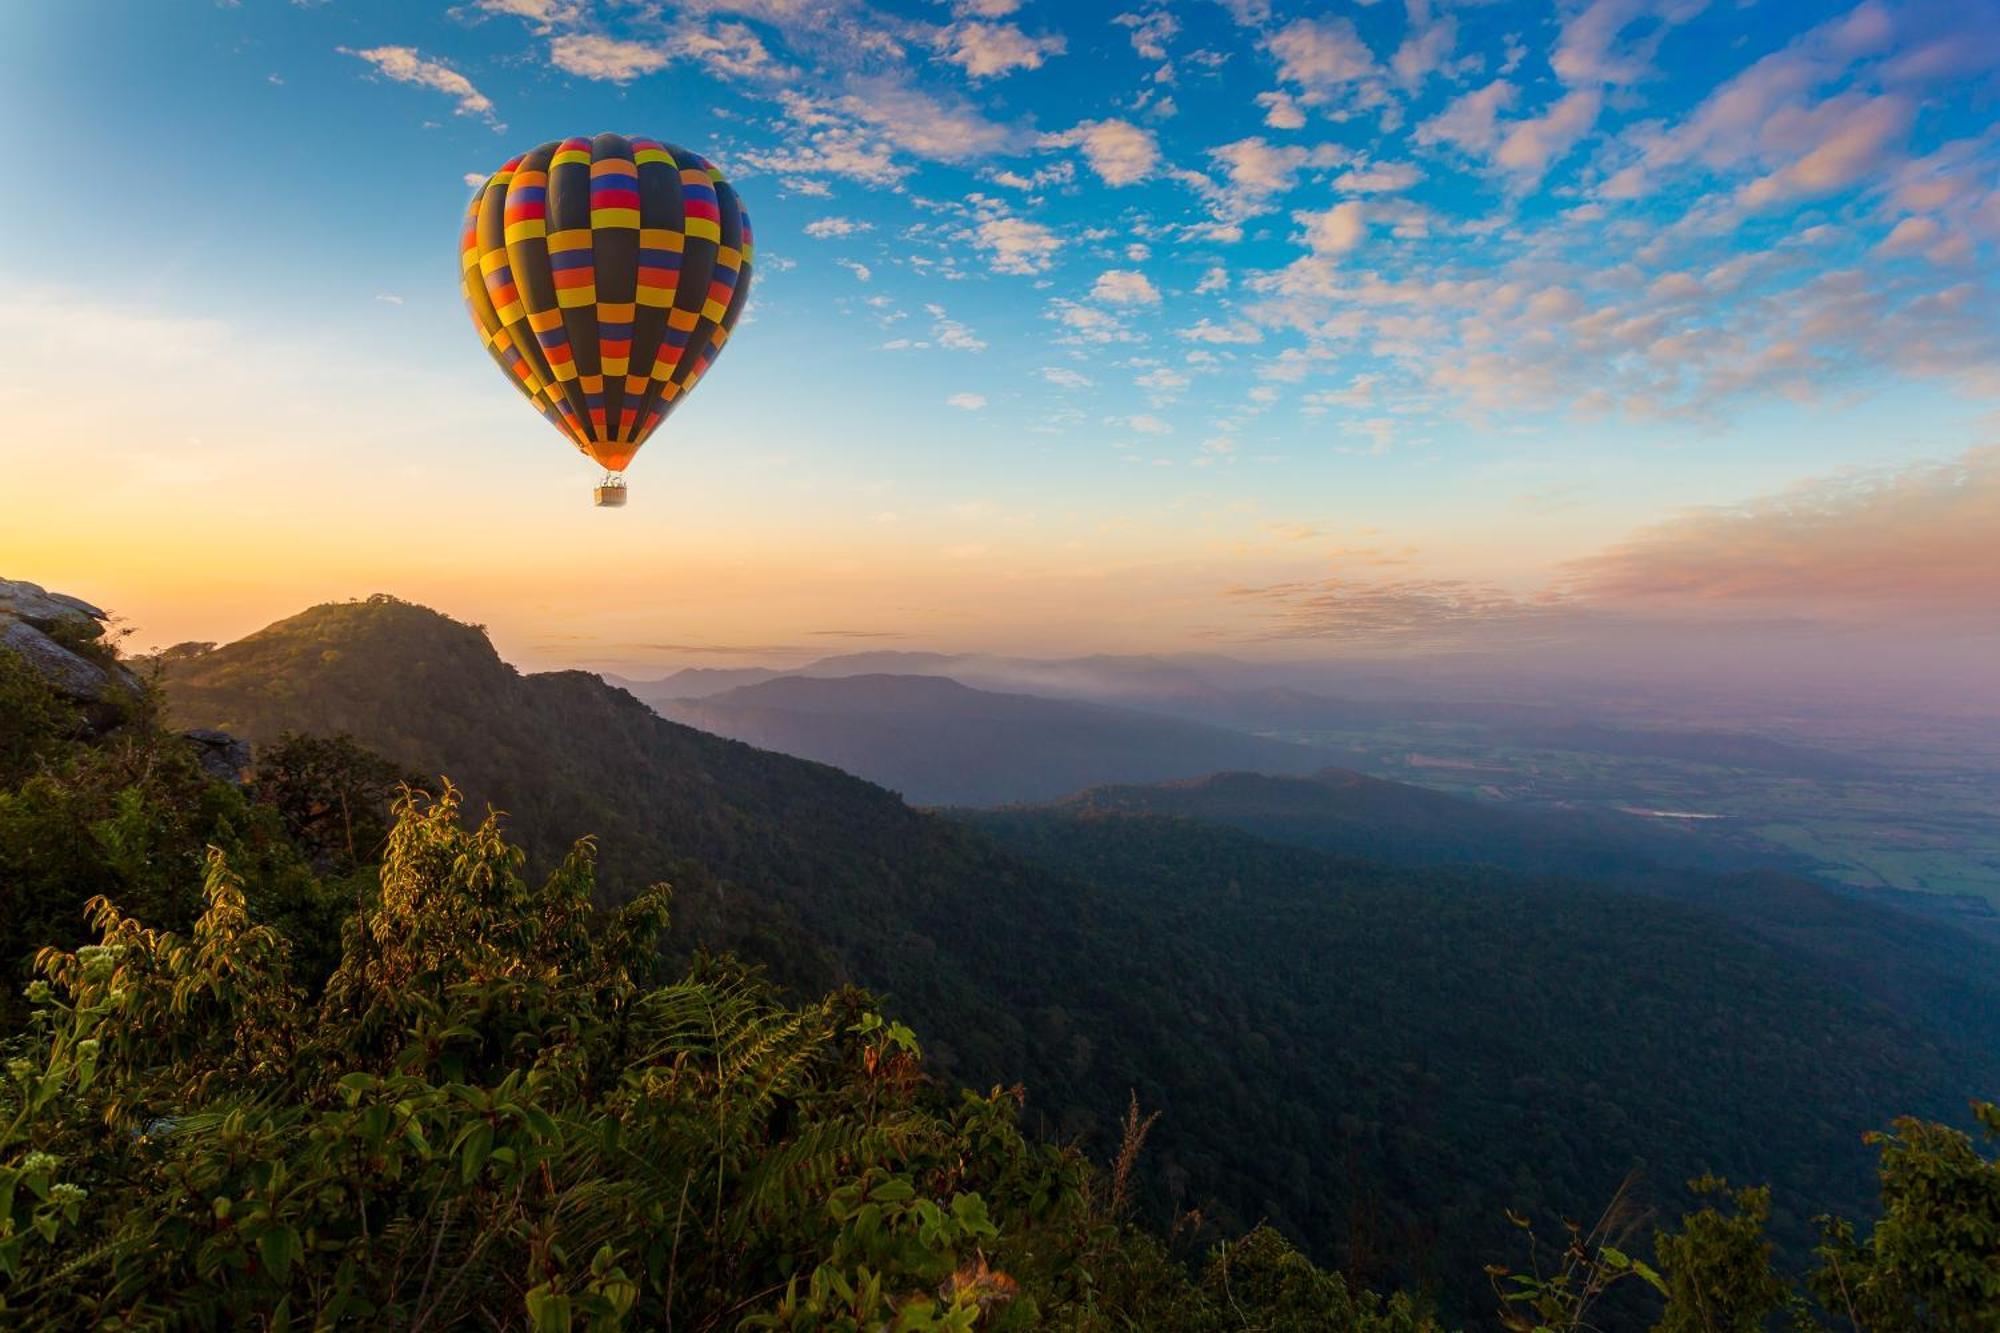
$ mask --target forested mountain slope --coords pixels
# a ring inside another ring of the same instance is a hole
[[[1227,1222],[1268,1219],[1359,1274],[1434,1283],[1454,1311],[1481,1304],[1480,1262],[1511,1242],[1502,1206],[1589,1215],[1636,1164],[1656,1199],[1676,1203],[1680,1181],[1709,1167],[1780,1186],[1782,1234],[1796,1240],[1799,1216],[1866,1196],[1867,1157],[1858,1135],[1901,1110],[1950,1115],[1993,1076],[1980,1059],[1704,908],[1518,879],[1500,871],[1370,866],[1180,821],[1015,813],[963,824],[915,811],[868,782],[676,725],[583,673],[516,674],[476,629],[389,599],[316,608],[227,647],[168,666],[167,686],[176,718],[268,741],[285,731],[347,732],[414,770],[443,773],[511,812],[511,828],[544,865],[580,833],[602,835],[601,881],[615,899],[664,874],[677,879],[676,938],[733,947],[800,987],[849,978],[887,992],[892,1012],[919,1015],[941,1067],[976,1083],[1025,1081],[1029,1123],[1103,1147],[1130,1091],[1163,1112],[1144,1176],[1154,1208],[1197,1206]]]
[[[1339,855],[1410,866],[1477,862],[1534,875],[1581,879],[1713,911],[1872,999],[1918,1020],[1949,1038],[2000,1052],[2000,935],[1911,907],[1900,899],[1839,890],[1774,869],[1731,869],[1725,852],[1695,837],[1613,812],[1539,811],[1491,805],[1340,770],[1328,770],[1304,778],[1225,772],[1189,782],[1101,787],[1049,804],[1048,811],[1069,815],[1116,814],[1170,816],[1227,826],[1276,841]]]
[[[1422,1252],[1433,1238],[1500,1237],[1500,1195],[1525,1190],[1539,1208],[1575,1211],[1578,1196],[1607,1197],[1627,1167],[1642,1169],[1644,1198],[1677,1206],[1681,1182],[1710,1169],[1737,1179],[1783,1179],[1792,1198],[1838,1199],[1867,1186],[1853,1145],[1884,1098],[1928,1098],[1939,1115],[1957,1111],[1956,1087],[2000,1079],[1994,1051],[1950,1038],[1703,909],[1555,882],[1528,882],[1467,870],[1397,870],[1335,859],[1181,819],[1011,811],[966,816],[1021,856],[1097,890],[1087,929],[1096,966],[1086,1004],[1065,1019],[1110,1011],[1106,1032],[1125,1050],[1173,1034],[1122,1072],[1166,1108],[1160,1148],[1196,1181],[1248,1169],[1265,1212],[1306,1234],[1339,1236],[1339,1260],[1365,1271],[1372,1256]],[[1221,1137],[1263,1146],[1247,1162],[1215,1163],[1196,1145]],[[1806,1211],[1779,1216],[1786,1240],[1804,1240]]]

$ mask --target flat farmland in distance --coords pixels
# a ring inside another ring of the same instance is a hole
[[[1889,762],[1875,746],[1854,745],[1844,752],[1871,756],[1850,770],[1796,772],[1524,742],[1477,723],[1423,721],[1354,728],[1272,733],[1328,751],[1329,763],[1478,800],[1529,805],[1610,809],[1700,825],[1703,833],[1754,853],[1790,855],[1804,871],[1853,887],[1978,896],[2000,906],[2000,753],[1918,749],[1906,732]]]

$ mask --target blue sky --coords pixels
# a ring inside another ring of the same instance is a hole
[[[1021,650],[1295,641],[1339,648],[1495,631],[1549,605],[1896,622],[1914,605],[1963,619],[1995,591],[1956,572],[1991,555],[2000,356],[1992,267],[2000,234],[2000,7],[1991,4],[1568,0],[1563,3],[884,3],[801,0],[130,3],[75,0],[8,8],[0,105],[25,191],[0,223],[11,465],[48,497],[8,565],[105,583],[160,633],[237,630],[308,595],[353,595],[386,580],[506,626],[529,658],[632,659],[683,648],[804,650],[847,632]],[[452,248],[469,181],[534,142],[606,129],[665,138],[708,153],[738,186],[757,225],[759,272],[745,324],[698,394],[633,466],[634,505],[614,531],[579,498],[589,469],[497,379],[459,309]],[[259,569],[162,521],[162,503],[222,505],[273,557]],[[618,610],[578,614],[562,595],[582,578],[610,588]],[[85,503],[63,484],[83,467],[111,480]]]

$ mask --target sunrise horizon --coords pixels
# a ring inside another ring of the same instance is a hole
[[[2000,340],[1989,274],[2000,223],[1980,6],[1600,3],[1541,16],[1417,3],[1295,16],[1256,3],[1087,7],[1057,15],[994,0],[947,10],[706,3],[671,12],[550,0],[482,0],[436,15],[357,5],[203,8],[96,25],[49,8],[16,11],[9,36],[25,76],[3,95],[35,158],[81,148],[163,219],[139,252],[116,214],[60,198],[8,219],[9,473],[36,501],[0,532],[0,567],[49,585],[90,589],[151,645],[236,637],[312,603],[390,591],[487,624],[525,665],[647,669],[863,643],[1029,655],[1202,651],[1287,659],[1604,651],[1689,633],[1756,643],[1825,673],[1825,642],[1971,662],[2000,644]],[[757,220],[756,285],[728,353],[631,466],[628,509],[591,510],[589,463],[499,384],[459,308],[451,241],[469,186],[537,142],[604,128],[677,137],[722,169]],[[145,144],[184,138],[223,143],[250,175],[159,172]],[[88,97],[51,79],[89,50],[105,93]],[[101,256],[86,268],[19,265],[61,244]],[[162,95],[191,63],[208,72],[193,96]]]

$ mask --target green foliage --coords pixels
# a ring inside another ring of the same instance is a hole
[[[2000,1160],[1983,1154],[1969,1134],[1947,1126],[1902,1117],[1891,1132],[1870,1135],[1879,1150],[1883,1214],[1863,1240],[1849,1223],[1824,1218],[1819,1269],[1810,1280],[1813,1293],[1826,1308],[1875,1333],[2000,1330]],[[1974,1114],[1986,1138],[2000,1139],[2000,1104],[1974,1103]]]
[[[1223,1293],[1233,1310],[1243,1313],[1244,1325],[1279,1333],[1306,1333],[1310,1330],[1350,1330],[1354,1333],[1417,1333],[1437,1326],[1401,1293],[1386,1301],[1372,1293],[1352,1293],[1342,1277],[1318,1269],[1275,1230],[1262,1225],[1238,1241],[1217,1245],[1206,1266],[1203,1287]],[[1261,1316],[1251,1324],[1249,1310]]]
[[[1767,1187],[1730,1191],[1725,1181],[1709,1175],[1691,1182],[1689,1188],[1697,1197],[1720,1196],[1730,1205],[1728,1213],[1711,1204],[1682,1218],[1678,1232],[1661,1231],[1654,1242],[1661,1267],[1670,1276],[1666,1289],[1669,1304],[1656,1328],[1661,1333],[1758,1333],[1775,1313],[1795,1304],[1795,1295],[1774,1268],[1774,1248],[1765,1231],[1770,1216],[1771,1192]]]
[[[615,1328],[885,1329],[1241,1327],[1221,1311],[1252,1311],[1260,1328],[1410,1330],[1426,1327],[1408,1303],[1356,1299],[1269,1232],[1220,1251],[1199,1283],[1107,1211],[1079,1154],[1024,1137],[1013,1093],[955,1093],[923,1073],[916,1036],[851,990],[794,1008],[737,963],[704,959],[682,979],[652,983],[668,896],[658,887],[611,914],[593,908],[593,846],[584,841],[545,883],[532,886],[494,817],[467,828],[451,787],[401,799],[375,894],[346,926],[338,965],[316,1000],[297,981],[288,939],[253,918],[242,882],[221,850],[208,855],[201,911],[185,935],[148,926],[99,897],[89,905],[96,943],[39,955],[33,1024],[12,1042],[0,1102],[0,1319],[25,1328],[111,1325]]]
[[[1612,1326],[1600,1321],[1615,1304],[1621,1288],[1641,1283],[1659,1293],[1667,1290],[1660,1273],[1622,1248],[1635,1228],[1628,1197],[1629,1179],[1590,1228],[1564,1218],[1560,1244],[1545,1244],[1528,1217],[1509,1211],[1508,1220],[1525,1237],[1528,1267],[1523,1272],[1491,1264],[1485,1269],[1498,1303],[1500,1326],[1512,1333],[1578,1333]]]
[[[22,1017],[18,994],[36,949],[52,944],[72,947],[84,941],[85,904],[103,894],[158,927],[185,931],[202,909],[201,887],[209,847],[224,848],[256,911],[284,930],[299,955],[300,976],[315,982],[331,968],[340,917],[354,898],[351,878],[316,876],[276,810],[202,770],[193,747],[160,726],[153,700],[141,699],[122,724],[93,739],[79,730],[48,738],[33,769],[11,784],[0,783],[0,1025]],[[35,716],[34,691],[18,681]]]
[[[53,691],[43,677],[19,653],[0,647],[0,787],[10,787],[34,773],[82,730],[83,720],[79,711]]]
[[[249,786],[254,800],[276,810],[291,838],[320,870],[345,870],[379,861],[389,830],[389,809],[399,790],[418,781],[345,735],[323,737],[287,732],[259,752]]]

